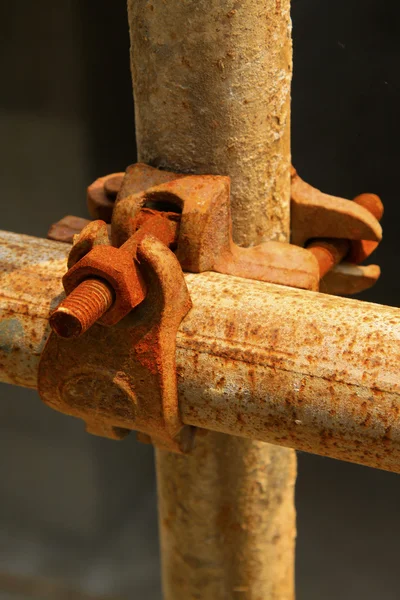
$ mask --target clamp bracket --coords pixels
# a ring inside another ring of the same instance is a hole
[[[58,411],[84,419],[88,432],[114,439],[122,439],[132,430],[139,430],[141,442],[145,440],[167,450],[177,452],[187,452],[191,447],[194,432],[193,428],[182,424],[179,413],[175,359],[176,337],[180,322],[190,309],[191,303],[181,268],[174,254],[157,239],[148,234],[138,243],[137,256],[147,288],[147,293],[144,301],[117,325],[112,327],[95,324],[86,333],[75,339],[63,339],[52,332],[42,355],[39,370],[38,389],[44,402]]]
[[[175,356],[176,338],[180,323],[192,306],[182,270],[196,273],[210,271],[310,290],[356,292],[372,284],[379,275],[379,267],[338,264],[345,255],[359,263],[374,250],[383,235],[378,220],[382,215],[380,199],[368,194],[368,202],[354,202],[326,195],[308,185],[292,170],[292,245],[271,241],[250,248],[237,247],[232,238],[230,206],[230,178],[221,176],[178,174],[159,170],[143,164],[134,164],[123,173],[101,178],[88,188],[88,205],[93,218],[102,219],[90,222],[68,217],[52,227],[50,236],[54,239],[74,241],[69,257],[68,270],[63,280],[67,296],[51,317],[51,323],[59,335],[51,334],[42,356],[39,371],[39,392],[46,404],[60,411],[83,419],[89,432],[119,440],[131,430],[139,431],[139,439],[173,452],[188,452],[193,444],[194,430],[182,423],[179,413]],[[58,328],[55,317],[64,320],[78,305],[82,319],[78,328]],[[72,339],[62,339],[63,331],[71,334]],[[81,286],[94,278],[96,285]]]

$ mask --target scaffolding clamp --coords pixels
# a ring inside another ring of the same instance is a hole
[[[293,169],[292,176],[292,244],[269,241],[250,248],[239,247],[232,239],[230,204],[230,179],[226,176],[177,174],[136,163],[125,171],[101,178],[88,188],[88,205],[94,222],[68,216],[51,228],[50,238],[73,242],[63,283],[66,297],[50,316],[53,331],[42,354],[39,371],[39,393],[46,404],[64,413],[84,419],[88,432],[119,440],[132,430],[136,430],[140,440],[173,452],[189,452],[193,444],[194,429],[182,423],[179,410],[175,356],[177,332],[191,305],[183,271],[196,273],[210,271],[314,291],[330,286],[338,288],[336,267],[346,255],[358,263],[375,248],[381,237],[381,229],[377,219],[381,204],[377,196],[365,195],[355,202],[324,195],[302,181]],[[344,287],[351,288],[348,275]],[[365,272],[362,286],[366,287]]]

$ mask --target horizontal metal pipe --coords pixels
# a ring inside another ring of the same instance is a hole
[[[392,308],[212,273],[185,275],[193,303],[192,309],[182,323],[177,339],[177,359],[180,405],[183,421],[194,426],[255,439],[384,469],[400,472],[400,310]],[[68,245],[0,231],[0,381],[35,388],[40,354],[49,334],[48,317],[50,309],[60,300],[62,275],[66,268]]]

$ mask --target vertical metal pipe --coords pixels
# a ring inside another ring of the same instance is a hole
[[[290,94],[292,59],[290,0],[128,0],[131,41],[131,61],[135,101],[137,140],[139,159],[149,164],[175,171],[229,175],[232,180],[232,211],[235,240],[242,245],[252,245],[266,239],[288,240],[290,209]]]
[[[232,211],[235,240],[242,245],[252,245],[266,239],[288,240],[290,209],[290,87],[292,63],[291,44],[290,0],[127,0],[131,38],[131,63],[134,91],[139,159],[152,165],[182,172],[226,174],[232,178]],[[290,450],[215,433],[199,433],[195,452],[187,458],[157,451],[157,463],[164,600],[225,600],[238,597],[250,600],[291,600],[294,595],[294,551],[295,529],[294,491],[296,471],[295,453]]]

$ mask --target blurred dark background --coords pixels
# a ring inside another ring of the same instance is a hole
[[[151,448],[137,444],[133,436],[120,444],[88,436],[80,423],[44,408],[34,392],[0,385],[0,600],[24,600],[30,598],[137,598],[160,600],[155,481]],[[125,0],[82,2],[75,0],[22,0],[0,4],[0,134],[1,228],[45,237],[48,225],[68,213],[85,216],[85,188],[95,177],[122,169],[135,159],[134,126],[128,51],[129,45]],[[293,85],[292,139],[294,164],[304,179],[328,192],[350,198],[365,190],[381,194],[385,205],[384,240],[375,258],[383,268],[382,281],[362,299],[400,306],[398,227],[400,208],[398,197],[398,156],[400,84],[400,2],[396,0],[293,0],[295,75]],[[400,478],[391,474],[301,454],[297,490],[298,527],[297,564],[297,600],[399,599],[398,540],[400,536]]]

